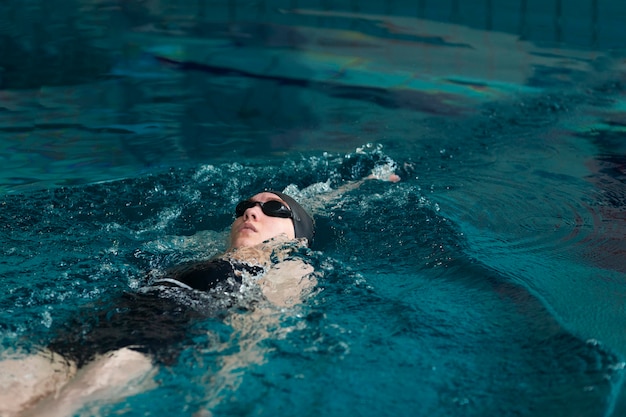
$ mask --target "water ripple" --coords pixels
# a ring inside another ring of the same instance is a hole
[[[471,223],[480,229],[500,236],[502,242],[492,242],[493,245],[501,245],[502,251],[512,251],[523,254],[541,254],[545,256],[560,257],[573,251],[577,252],[581,249],[589,249],[590,243],[598,246],[598,236],[604,234],[602,213],[595,207],[581,203],[581,190],[571,184],[559,184],[556,179],[548,180],[543,175],[538,178],[521,178],[508,175],[475,177],[465,174],[462,187],[439,196],[435,199],[441,203],[443,213],[466,223]]]

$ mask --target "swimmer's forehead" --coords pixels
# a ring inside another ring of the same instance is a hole
[[[273,193],[267,192],[263,192],[255,195],[247,199],[250,201],[266,202],[269,201],[278,201],[282,203],[287,207],[289,207],[289,205],[277,195]]]

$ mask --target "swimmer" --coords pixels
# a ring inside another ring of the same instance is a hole
[[[48,348],[35,355],[10,357],[0,362],[0,417],[47,415],[51,417],[73,415],[87,405],[104,401],[110,404],[153,387],[156,367],[163,346],[170,342],[172,333],[184,338],[184,333],[170,327],[182,324],[176,320],[169,322],[159,321],[175,303],[152,295],[169,291],[237,293],[245,279],[255,282],[264,298],[272,305],[283,308],[300,304],[316,283],[313,267],[300,258],[289,256],[296,250],[310,245],[315,234],[313,218],[290,196],[274,190],[259,193],[239,203],[235,210],[235,219],[231,226],[228,251],[209,261],[185,265],[155,279],[151,286],[143,291],[144,297],[130,295],[125,307],[142,313],[159,309],[159,318],[154,329],[126,331],[117,328],[115,314],[93,330],[107,335],[90,344],[89,339],[75,339],[69,336],[53,341]],[[240,346],[239,356],[224,361],[224,373],[261,361],[259,352],[254,350],[257,341],[250,339]],[[255,334],[252,321],[258,321],[263,309],[257,309],[232,319],[230,324],[243,334],[248,329]]]

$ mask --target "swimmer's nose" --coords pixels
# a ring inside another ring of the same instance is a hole
[[[244,220],[250,220],[248,219],[258,220],[259,215],[261,210],[259,206],[257,205],[247,209],[244,213]]]

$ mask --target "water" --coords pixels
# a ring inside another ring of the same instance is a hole
[[[340,5],[194,2],[114,3],[33,1],[2,5],[0,99],[2,242],[0,330],[5,348],[47,338],[83,305],[141,287],[148,271],[222,251],[235,202],[264,188],[297,190],[306,203],[328,194],[324,187],[336,188],[365,175],[373,168],[395,162],[401,183],[372,181],[328,203],[316,215],[319,230],[312,258],[320,272],[319,293],[300,309],[279,313],[281,323],[261,345],[264,360],[248,366],[233,385],[218,365],[239,347],[230,328],[217,320],[199,323],[176,364],[158,369],[158,388],[97,410],[92,415],[192,415],[206,409],[216,415],[430,415],[619,416],[626,412],[626,400],[622,390],[625,341],[624,151],[624,57],[617,33],[626,14],[620,2],[575,2],[548,10],[527,2],[491,4],[467,11],[460,3],[401,3]]]

